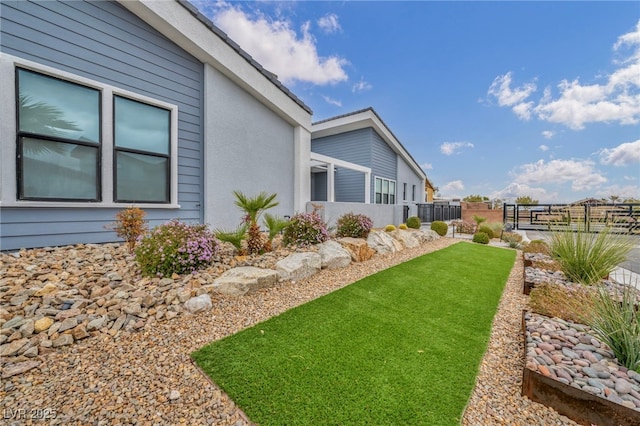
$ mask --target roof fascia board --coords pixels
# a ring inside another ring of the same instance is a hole
[[[230,44],[237,46],[232,40],[228,42],[198,19],[184,6],[176,1],[136,0],[117,0],[121,5],[150,25],[169,39],[202,62],[210,64],[232,81],[267,106],[292,125],[300,126],[311,131],[311,113],[296,102],[258,70],[256,64],[261,68],[258,63],[254,61],[250,62],[238,53]]]
[[[398,155],[400,155],[419,176],[426,179],[426,174],[377,115],[372,108],[354,114],[338,117],[334,120],[327,120],[312,125],[312,139],[334,135],[360,129],[369,128],[373,128]]]

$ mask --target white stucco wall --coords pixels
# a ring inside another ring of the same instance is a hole
[[[280,205],[268,212],[280,215],[292,215],[300,209],[301,197],[308,197],[310,184],[304,185],[305,177],[308,182],[309,172],[303,173],[305,166],[299,163],[304,161],[308,170],[309,132],[296,126],[291,125],[211,66],[205,65],[205,222],[216,228],[233,229],[240,223],[243,214],[235,205],[234,190],[239,190],[251,197],[261,192],[277,193]]]

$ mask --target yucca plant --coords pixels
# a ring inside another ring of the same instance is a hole
[[[242,247],[242,243],[247,237],[248,225],[244,223],[240,225],[234,230],[230,231],[219,229],[215,229],[214,234],[218,240],[232,244],[236,250],[238,254],[243,255],[244,251]]]
[[[574,232],[568,232],[556,231],[551,234],[550,247],[550,253],[560,264],[563,272],[572,281],[588,285],[596,283],[605,278],[614,270],[617,265],[625,261],[629,252],[634,246],[631,240],[619,235],[611,234],[608,228],[596,233],[590,233],[581,228]]]
[[[589,324],[598,338],[609,346],[620,363],[629,369],[640,372],[640,316],[637,292],[633,287],[627,286],[616,295],[611,295],[602,285],[598,292],[595,303],[595,312]]]
[[[263,252],[265,243],[262,236],[258,219],[264,211],[276,206],[279,204],[275,199],[277,194],[268,195],[265,191],[253,197],[249,197],[240,191],[234,191],[233,193],[236,198],[235,205],[245,212],[246,214],[243,220],[248,226],[247,251],[251,254],[257,254]]]
[[[285,227],[289,224],[289,220],[282,217],[275,216],[268,213],[265,213],[263,221],[264,224],[268,230],[268,238],[264,246],[265,251],[271,251],[273,247],[272,246],[272,242],[276,235],[283,231]]]

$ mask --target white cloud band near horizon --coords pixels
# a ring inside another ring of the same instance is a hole
[[[460,153],[464,148],[473,148],[475,144],[468,142],[444,142],[440,147],[440,152],[443,154],[448,156],[456,153]]]

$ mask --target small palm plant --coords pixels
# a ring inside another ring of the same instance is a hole
[[[276,235],[283,231],[289,224],[289,220],[284,218],[269,214],[270,213],[265,213],[263,221],[268,230],[268,239],[265,243],[264,247],[265,251],[271,251],[273,248],[272,242]]]
[[[242,242],[247,238],[247,233],[248,225],[244,223],[240,225],[233,231],[229,231],[222,229],[217,229],[213,231],[217,239],[224,242],[227,242],[233,245],[239,255],[243,255],[244,253],[242,246]]]
[[[236,198],[235,204],[246,214],[243,220],[248,226],[247,248],[248,254],[258,254],[265,250],[265,243],[261,233],[260,226],[258,223],[258,219],[264,211],[274,207],[279,204],[275,199],[277,194],[268,195],[265,191],[253,197],[249,197],[240,191],[233,191]]]

